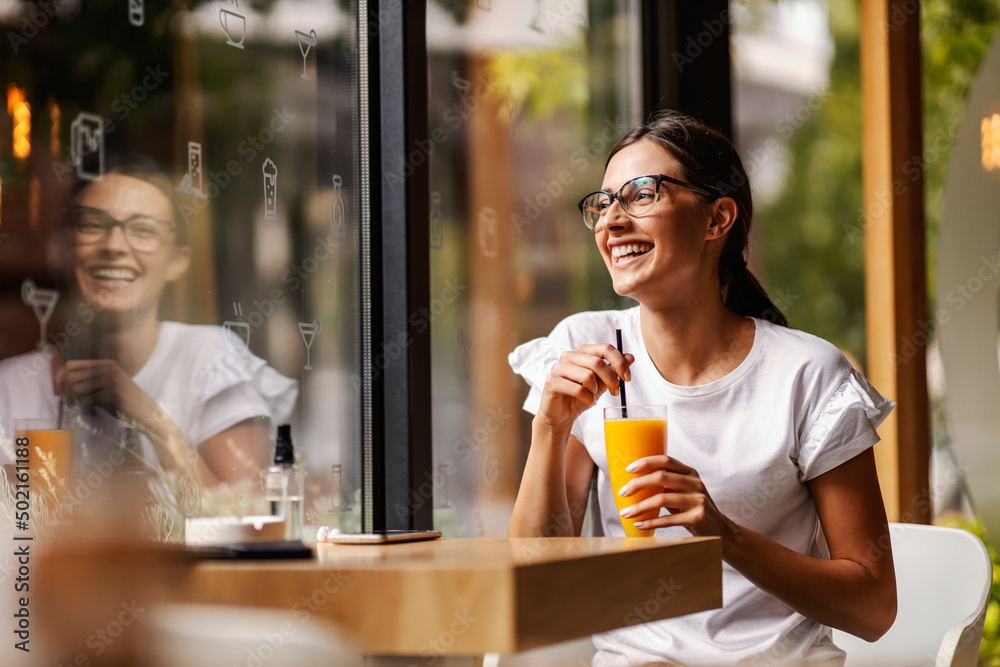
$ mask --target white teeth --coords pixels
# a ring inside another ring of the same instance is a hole
[[[136,273],[133,271],[125,269],[100,269],[92,272],[92,276],[97,279],[104,280],[112,280],[131,281],[135,279]]]
[[[640,243],[638,244],[627,244],[615,246],[612,248],[611,253],[612,257],[616,259],[629,255],[636,255],[643,254],[652,249],[652,245],[647,243]]]

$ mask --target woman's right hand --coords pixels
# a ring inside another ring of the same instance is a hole
[[[539,408],[535,418],[542,421],[551,430],[569,432],[576,418],[587,409],[593,406],[605,391],[610,391],[614,395],[618,395],[620,378],[630,381],[629,366],[636,360],[632,354],[623,354],[610,344],[582,345],[571,351],[564,352],[546,379]]]

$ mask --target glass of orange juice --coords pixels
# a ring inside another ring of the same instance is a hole
[[[617,506],[620,511],[661,492],[660,488],[644,489],[627,497],[619,496],[619,490],[631,480],[641,476],[627,472],[626,467],[638,459],[666,453],[667,435],[667,406],[628,406],[604,409],[604,424],[609,474]],[[653,529],[636,529],[633,522],[655,518],[660,515],[658,509],[621,520],[626,536],[632,537],[653,536]]]
[[[54,419],[14,419],[14,426],[19,448],[21,438],[26,438],[29,451],[29,490],[38,493],[53,492],[58,496],[69,486],[73,474],[74,456],[74,430],[60,428]]]

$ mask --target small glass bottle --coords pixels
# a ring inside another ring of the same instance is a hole
[[[303,536],[304,512],[304,469],[295,463],[294,448],[290,433],[290,424],[279,425],[273,465],[265,471],[265,496],[272,515],[283,517],[286,523],[285,540],[301,540]]]

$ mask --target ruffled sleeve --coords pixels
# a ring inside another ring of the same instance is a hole
[[[558,362],[562,352],[547,338],[538,338],[518,346],[508,357],[509,364],[515,373],[522,376],[528,383],[530,387],[529,393],[523,405],[523,409],[535,415],[539,407],[542,390],[546,380],[552,369]]]
[[[198,427],[197,441],[202,442],[212,436],[244,420],[256,417],[268,417],[273,426],[287,420],[294,407],[298,390],[296,381],[282,375],[272,368],[262,359],[252,354],[232,332],[219,330],[221,342],[212,361],[205,370],[198,393],[205,408],[202,412]]]
[[[808,481],[833,469],[877,443],[880,439],[876,430],[895,406],[894,402],[884,397],[856,369],[852,369],[833,393],[799,446],[798,463],[800,481]]]

